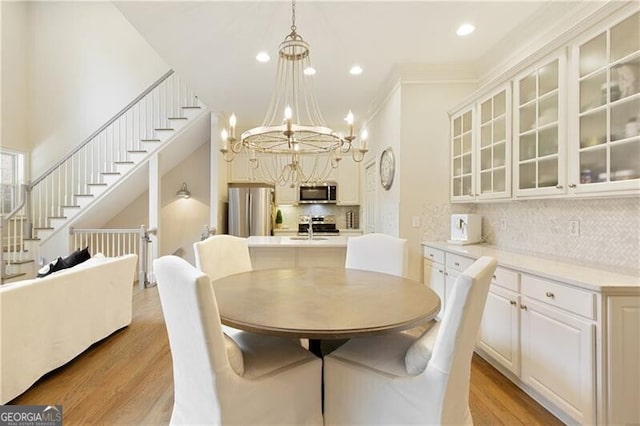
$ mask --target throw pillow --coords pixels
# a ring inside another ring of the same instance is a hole
[[[42,268],[38,271],[37,278],[42,278],[47,276],[55,272],[68,268],[68,267],[64,260],[60,256],[58,258]]]
[[[72,267],[77,265],[91,258],[88,247],[77,250],[68,256],[63,259],[65,263],[68,267]]]
[[[243,355],[241,350],[237,343],[230,337],[224,333],[225,343],[225,347],[230,364],[233,370],[240,376],[242,376],[244,372],[244,366]]]

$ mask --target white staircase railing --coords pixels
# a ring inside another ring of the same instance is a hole
[[[30,216],[34,229],[51,229],[52,221],[69,218],[90,199],[103,187],[123,173],[131,166],[133,156],[142,155],[153,149],[153,145],[163,141],[163,133],[172,130],[172,121],[186,119],[183,113],[185,108],[197,107],[197,98],[173,72],[169,71],[122,110],[37,179],[30,185]]]
[[[173,134],[174,127],[180,127],[181,120],[188,120],[185,110],[201,108],[198,98],[171,69],[161,77],[91,135],[64,156],[44,173],[25,187],[23,206],[3,217],[0,233],[5,250],[8,243],[13,244],[15,248],[25,240],[36,236],[42,238],[64,224],[123,175]],[[22,256],[9,248],[7,256],[0,255],[3,276],[5,263]]]
[[[141,288],[148,287],[152,285],[149,279],[152,275],[152,260],[149,255],[148,245],[150,242],[150,236],[157,232],[156,228],[148,229],[143,225],[138,228],[128,229],[78,229],[70,228],[71,240],[71,245],[75,249],[88,247],[91,254],[101,253],[107,257],[114,257],[129,254],[138,254],[138,262],[137,277]]]

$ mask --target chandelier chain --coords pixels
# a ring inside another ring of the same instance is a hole
[[[297,28],[295,24],[296,15],[296,11],[295,0],[293,0],[292,3],[292,24],[291,29],[293,33],[295,33]]]

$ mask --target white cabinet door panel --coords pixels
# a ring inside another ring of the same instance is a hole
[[[581,320],[539,303],[523,296],[521,300],[522,327],[521,331],[522,345],[521,360],[522,380],[562,409],[566,413],[581,424],[593,424],[595,419],[595,324]]]
[[[478,346],[504,367],[519,376],[520,361],[520,334],[519,301],[520,297],[517,293],[492,285],[489,291],[480,328]]]

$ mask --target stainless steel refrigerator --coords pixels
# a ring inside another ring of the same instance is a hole
[[[241,237],[256,236],[268,236],[272,234],[272,214],[274,206],[275,189],[273,185],[248,183],[228,184],[228,228],[229,234]]]

